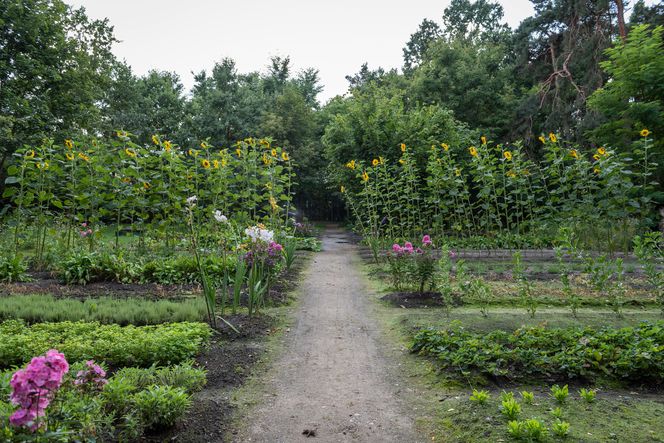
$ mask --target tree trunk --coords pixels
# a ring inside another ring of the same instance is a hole
[[[626,30],[624,14],[624,4],[623,0],[615,0],[616,5],[617,9],[617,19],[618,23],[619,35],[624,43],[626,39]]]

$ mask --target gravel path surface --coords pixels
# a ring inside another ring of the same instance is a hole
[[[256,408],[246,422],[251,424],[237,441],[281,443],[314,442],[417,442],[412,423],[396,392],[398,388],[390,382],[389,362],[381,356],[376,323],[369,316],[369,300],[362,278],[352,262],[357,260],[356,249],[343,229],[332,226],[326,229],[323,238],[323,251],[315,256],[306,274],[301,291],[301,301],[294,325],[286,339],[285,351],[275,362],[268,374],[270,391],[264,403]]]

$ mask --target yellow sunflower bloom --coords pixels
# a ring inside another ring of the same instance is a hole
[[[579,158],[579,154],[578,154],[577,150],[573,149],[569,151],[570,156],[574,158],[574,159],[578,159]]]
[[[406,152],[406,145],[403,143],[401,143],[400,146],[401,152]]]
[[[163,145],[166,152],[170,152],[172,148],[172,143],[169,141],[165,141]]]
[[[122,138],[127,138],[128,134],[126,131],[116,131],[116,133],[117,137]]]
[[[469,152],[472,157],[476,157],[478,156],[478,152],[476,148],[473,146],[472,146],[468,148]]]
[[[557,136],[552,132],[550,133],[549,134],[549,139],[552,141],[550,142],[556,143],[557,141]]]
[[[133,158],[134,157],[137,155],[135,151],[129,148],[125,148],[124,152],[125,152],[126,155]]]
[[[213,160],[212,164],[214,169],[218,169],[219,167],[219,161],[215,159],[216,160]]]
[[[153,143],[156,145],[159,145],[160,141],[159,143],[159,137],[158,139],[157,135],[153,135],[151,138]]]
[[[277,151],[276,149],[272,149],[271,152],[271,156],[273,157],[277,157]]]
[[[517,177],[516,176],[516,174],[514,170],[509,170],[506,175],[511,178]]]
[[[650,131],[646,128],[645,128],[640,131],[640,135],[643,137],[648,137],[650,135]]]
[[[449,145],[445,144],[447,143],[442,143],[441,145],[442,149],[446,152],[449,151]]]
[[[228,164],[228,163],[227,159],[223,158],[225,159],[222,159],[221,164],[222,167],[226,167]]]
[[[594,168],[594,170],[593,170],[595,174],[599,174],[601,172],[600,168]]]
[[[606,155],[606,151],[605,148],[601,147],[597,149],[597,153],[602,156],[605,155]]]
[[[539,136],[538,138],[541,143],[545,144],[546,142],[546,140],[544,136]]]
[[[367,171],[363,172],[362,176],[362,180],[365,182],[367,182],[369,180],[369,176],[367,172],[365,172]]]
[[[503,154],[504,158],[509,161],[510,160],[512,160],[512,153],[509,151],[505,151]]]
[[[482,144],[485,145],[487,144],[487,138],[485,136],[481,136],[480,139]]]
[[[454,172],[457,177],[461,175],[461,170],[459,168],[455,168],[455,171]]]
[[[87,162],[89,161],[89,157],[86,155],[80,152],[78,153],[78,157],[82,160]]]
[[[75,159],[75,155],[73,153],[67,152],[65,155],[67,159],[67,160],[72,161]]]
[[[64,143],[67,149],[71,150],[72,148],[73,150],[73,144],[72,140],[68,139],[66,139]]]
[[[356,166],[356,164],[355,160],[350,160],[346,165],[346,167],[352,170],[354,170]]]
[[[379,165],[380,161],[377,159],[373,159],[372,161],[372,165],[375,167]]]
[[[287,152],[282,152],[281,156],[283,161],[289,161],[289,156]]]
[[[201,162],[202,167],[205,169],[209,169],[211,165],[210,161],[206,159],[203,159]]]
[[[33,150],[29,150],[31,151],[27,151],[24,158],[31,159],[35,157],[35,151]]]
[[[346,191],[345,185],[344,187],[343,184],[340,188],[340,192],[343,193],[347,192]]]
[[[399,163],[403,165],[404,163],[405,165],[405,160],[403,159],[399,159]]]
[[[146,182],[143,182],[143,188],[147,190],[148,189],[150,188],[150,184]]]
[[[598,161],[599,159],[600,161],[600,155],[598,154],[594,154],[593,156],[594,160]]]
[[[200,143],[200,147],[203,149],[208,149],[209,147],[208,143],[204,141]]]
[[[241,157],[242,152],[240,148],[237,148],[236,151],[237,156],[240,157]]]

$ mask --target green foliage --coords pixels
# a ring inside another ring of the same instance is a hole
[[[488,391],[483,390],[479,391],[475,389],[474,388],[472,394],[470,397],[470,401],[475,403],[479,405],[485,405],[489,399],[490,395]]]
[[[154,301],[139,299],[123,299],[106,297],[81,300],[64,298],[59,299],[49,295],[21,295],[17,296],[4,296],[0,305],[0,321],[11,319],[22,320],[30,324],[48,322],[75,321],[95,321],[105,324],[133,325],[138,326],[173,322],[202,321],[206,315],[205,303],[198,298],[179,301],[161,300]]]
[[[569,422],[564,421],[560,420],[557,420],[556,422],[552,424],[551,428],[554,434],[555,435],[562,438],[566,438],[569,434],[571,426]]]
[[[521,412],[521,406],[513,397],[508,399],[504,399],[501,403],[500,409],[502,414],[509,420],[513,420],[517,419]]]
[[[521,396],[522,398],[524,403],[530,405],[534,402],[534,397],[535,399],[534,393],[529,391],[523,391],[521,392]]]
[[[643,268],[647,278],[648,283],[655,292],[656,299],[664,316],[664,271],[658,265],[662,258],[664,247],[664,240],[661,232],[655,232],[640,236],[635,236],[633,240],[634,244],[634,253],[638,259],[640,264]]]
[[[172,427],[179,418],[184,414],[191,404],[191,400],[189,396],[183,389],[166,386],[151,386],[135,395],[133,400],[138,413],[140,414],[147,429],[160,429],[164,427]]]
[[[637,382],[647,380],[657,382],[664,379],[664,357],[660,351],[664,343],[664,323],[658,322],[651,324],[645,322],[636,327],[595,329],[587,328],[547,329],[540,327],[518,329],[514,332],[496,331],[481,334],[469,332],[459,327],[443,330],[423,329],[415,335],[412,351],[433,357],[442,367],[461,374],[473,373],[510,379],[528,378],[589,379],[608,379],[624,382]]]
[[[8,283],[19,282],[26,282],[31,280],[27,272],[28,267],[22,259],[18,256],[11,258],[4,256],[0,256],[0,282]]]
[[[0,360],[2,367],[9,367],[27,362],[35,355],[40,355],[51,349],[57,349],[65,354],[69,361],[74,362],[90,359],[105,362],[112,367],[164,365],[174,364],[191,359],[198,354],[207,341],[211,333],[210,329],[205,323],[176,323],[138,327],[133,326],[105,325],[95,322],[67,322],[35,324],[29,327],[18,321],[11,320],[0,323]]]
[[[588,403],[593,403],[596,399],[596,391],[592,389],[580,388],[579,393],[580,397],[586,401]]]

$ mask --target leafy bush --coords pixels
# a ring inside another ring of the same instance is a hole
[[[84,285],[91,282],[104,281],[112,281],[122,283],[130,283],[136,281],[141,272],[141,267],[139,264],[126,261],[121,255],[102,253],[77,252],[64,258],[57,272],[61,281],[66,284],[79,284]]]
[[[133,399],[136,407],[144,422],[147,429],[158,429],[162,427],[171,427],[184,414],[191,404],[190,396],[181,388],[175,388],[168,386],[152,386],[135,395]]]
[[[7,283],[31,281],[30,279],[26,272],[27,272],[27,266],[18,256],[13,258],[5,257],[0,257],[0,282]]]
[[[105,324],[133,325],[137,326],[169,322],[200,321],[204,319],[206,314],[205,303],[200,297],[180,301],[160,300],[154,301],[139,299],[122,299],[108,297],[82,300],[74,299],[57,299],[50,295],[3,296],[0,306],[0,321],[10,319],[21,319],[30,324],[35,323],[69,321],[98,321]]]
[[[12,320],[0,323],[0,367],[9,367],[27,362],[35,355],[39,355],[54,347],[61,351],[73,362],[91,359],[104,362],[113,367],[164,365],[174,364],[193,358],[206,342],[211,333],[209,327],[203,323],[175,323],[143,327],[111,325],[102,325],[97,322],[77,322],[43,323],[28,327],[20,321]]]
[[[474,389],[472,394],[470,397],[470,401],[471,401],[479,405],[483,405],[486,404],[490,397],[490,395],[487,391],[483,390],[479,391],[475,389]]]
[[[434,357],[441,366],[461,373],[472,372],[486,376],[503,377],[510,379],[533,377],[538,378],[575,379],[610,379],[627,382],[650,381],[658,383],[664,379],[664,322],[651,323],[644,322],[638,326],[618,329],[608,328],[597,330],[588,328],[548,329],[541,327],[521,328],[513,332],[495,331],[487,334],[470,332],[456,326],[448,330],[425,329],[416,334],[412,348],[414,352]]]

